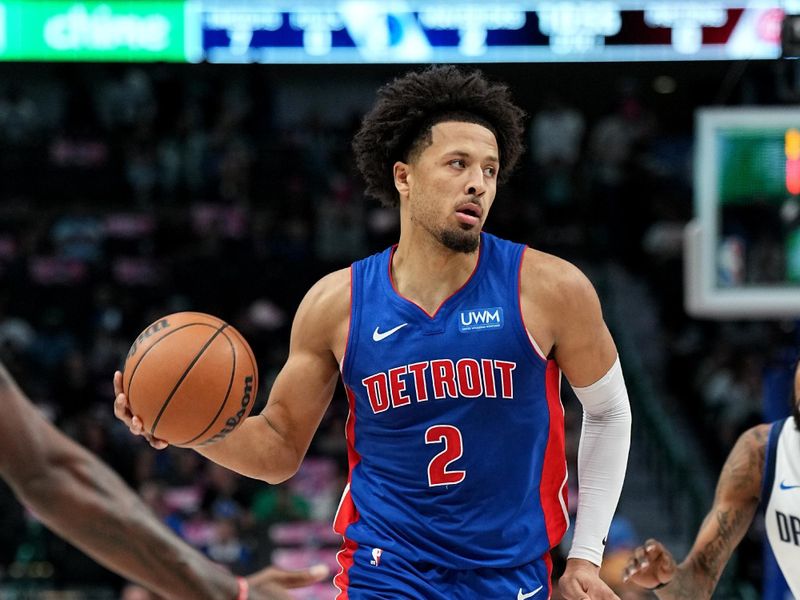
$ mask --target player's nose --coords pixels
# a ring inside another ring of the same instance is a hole
[[[486,191],[486,185],[485,176],[483,170],[479,168],[469,170],[469,177],[465,185],[465,193],[470,196],[481,197]]]

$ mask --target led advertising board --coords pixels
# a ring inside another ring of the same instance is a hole
[[[0,60],[85,61],[164,61],[185,62],[184,3],[146,0],[122,2],[43,0],[7,0],[0,3]]]
[[[500,0],[490,1],[462,0],[456,4],[445,0],[0,0],[0,60],[78,60],[298,64],[314,63],[563,62],[773,59],[780,57],[780,26],[786,14],[800,14],[800,0]]]

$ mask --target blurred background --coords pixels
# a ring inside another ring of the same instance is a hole
[[[708,508],[721,462],[743,429],[788,415],[792,373],[798,356],[800,301],[800,83],[798,1],[532,1],[476,2],[413,1],[143,1],[4,0],[0,2],[0,357],[49,419],[114,467],[179,536],[239,574],[273,563],[292,569],[323,561],[334,567],[339,543],[330,526],[347,474],[344,429],[348,402],[338,390],[299,474],[279,487],[246,480],[184,449],[153,450],[113,418],[111,377],[139,332],[159,316],[181,310],[207,311],[228,320],[246,336],[258,359],[262,383],[255,411],[262,409],[272,379],[286,357],[290,321],[303,294],[319,277],[397,241],[398,215],[365,197],[351,157],[350,141],[382,82],[431,62],[464,62],[508,83],[528,115],[525,158],[513,180],[500,193],[485,229],[575,262],[595,283],[621,354],[634,412],[634,438],[626,487],[609,537],[604,576],[625,600],[650,597],[621,583],[621,569],[632,547],[655,535],[682,558]],[[49,532],[0,484],[0,599],[149,599],[149,594],[106,571]],[[763,525],[758,519],[726,571],[715,599],[791,599],[763,545]],[[580,405],[563,386],[572,474],[580,429]],[[332,600],[333,586],[322,584],[295,594],[305,600]],[[553,553],[559,570],[570,538]]]

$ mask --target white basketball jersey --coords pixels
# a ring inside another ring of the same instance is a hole
[[[766,507],[765,516],[767,537],[782,572],[795,598],[800,599],[800,433],[797,429],[793,417],[775,423],[771,426],[767,449],[762,500]]]

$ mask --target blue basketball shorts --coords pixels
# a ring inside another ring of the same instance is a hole
[[[525,565],[508,569],[486,568],[458,570],[445,568],[428,563],[410,562],[397,554],[368,547],[358,547],[347,543],[337,557],[341,568],[333,582],[339,591],[335,600],[477,600],[481,599],[504,600],[549,600],[551,591],[550,582],[552,567],[549,555]]]

